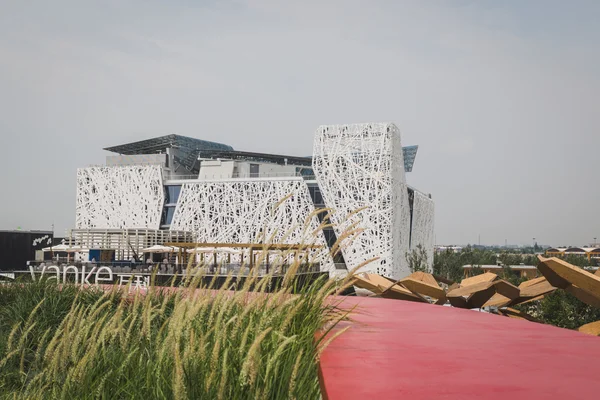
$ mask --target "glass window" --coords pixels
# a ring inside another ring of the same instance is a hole
[[[171,185],[166,187],[167,188],[166,199],[166,204],[176,204],[178,200],[180,193],[181,189],[181,185]]]
[[[166,206],[163,210],[161,221],[161,225],[170,225],[172,221],[176,207],[174,206]]]
[[[167,207],[166,212],[167,212],[166,217],[166,224],[170,225],[172,221],[175,210],[175,207]]]

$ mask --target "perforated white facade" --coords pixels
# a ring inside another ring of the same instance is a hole
[[[430,265],[433,260],[434,204],[430,197],[417,191],[410,198],[405,176],[405,168],[412,168],[418,146],[406,147],[407,161],[405,165],[399,129],[392,123],[363,124],[320,126],[316,132],[312,162],[316,183],[311,178],[310,158],[292,157],[295,163],[288,163],[288,156],[270,155],[234,151],[230,146],[171,135],[118,146],[108,149],[124,155],[110,159],[111,166],[79,169],[77,174],[76,229],[167,229],[194,233],[196,241],[210,243],[259,243],[316,244],[325,245],[322,250],[312,253],[322,264],[322,269],[333,272],[334,268],[325,237],[331,241],[352,234],[343,241],[342,252],[348,271],[372,259],[362,270],[398,279],[410,274],[406,255],[420,244],[425,247]],[[319,220],[315,214],[315,204],[330,208],[334,232],[319,230]],[[292,175],[288,177],[264,177],[273,172]],[[128,165],[135,162],[157,163],[153,165]],[[309,187],[304,179],[312,180]]]
[[[431,269],[433,264],[434,248],[434,214],[435,208],[433,200],[426,195],[416,191],[414,193],[412,221],[411,242],[411,249],[417,249],[418,245],[421,245],[426,251],[428,263]]]
[[[313,260],[322,264],[324,270],[333,270],[333,263],[322,231],[318,229],[319,225],[314,206],[305,183],[301,178],[289,178],[285,179],[237,179],[213,181],[197,181],[183,185],[171,225],[171,229],[194,232],[198,242],[217,243],[266,243],[311,244],[324,245],[321,250],[312,253]]]
[[[164,201],[164,192],[160,165],[146,165],[144,166],[121,166],[80,168],[77,172],[76,225],[76,229],[133,229],[138,228],[159,229],[162,209]]]
[[[391,277],[401,277],[409,274],[406,258],[406,254],[409,249],[410,221],[410,208],[405,178],[403,156],[399,130],[393,123],[363,124],[322,126],[317,129],[314,145],[313,168],[326,205],[334,210],[332,217],[338,237],[355,227],[363,230],[351,243],[343,248],[343,254],[349,270],[372,258],[378,258],[360,270],[377,273]]]

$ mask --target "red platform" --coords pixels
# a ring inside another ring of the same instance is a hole
[[[343,322],[338,329],[351,324],[351,328],[334,340],[323,353],[321,359],[321,374],[324,399],[498,399],[509,400],[528,399],[600,399],[600,338],[541,324],[473,311],[411,302],[373,298],[348,297],[343,300],[343,308],[358,307],[351,317],[353,322]]]

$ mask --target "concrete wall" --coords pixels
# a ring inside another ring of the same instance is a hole
[[[251,170],[250,168],[251,164],[259,165],[258,177],[285,177],[296,176],[296,166],[290,165],[282,165],[270,163],[264,163],[247,161],[225,160],[214,160],[202,160],[200,166],[199,179],[204,180],[219,179],[242,178],[250,178]]]
[[[167,162],[167,154],[144,154],[142,155],[112,155],[106,157],[106,166],[142,165],[160,165],[165,167]]]

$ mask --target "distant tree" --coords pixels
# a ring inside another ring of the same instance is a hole
[[[518,286],[524,281],[528,279],[526,278],[522,278],[518,272],[513,269],[509,266],[507,266],[503,265],[501,273],[499,274],[501,278],[507,281],[516,286]]]
[[[545,296],[542,300],[515,306],[517,308],[533,316],[542,322],[564,328],[572,329],[576,329],[582,325],[599,320],[600,320],[600,309],[588,305],[582,302],[575,297],[563,290],[559,289],[553,293]]]
[[[434,274],[441,276],[452,281],[459,282],[463,277],[463,266],[460,253],[456,253],[451,250],[447,250],[442,252],[434,254],[433,270]]]
[[[588,260],[586,256],[572,254],[568,254],[562,259],[567,262],[571,264],[576,266],[583,267],[589,266],[589,264]]]
[[[472,267],[470,271],[470,276],[475,276],[483,274],[485,272],[481,265],[472,265]]]
[[[420,243],[416,248],[409,252],[407,252],[405,256],[409,266],[411,272],[415,272],[419,271],[424,272],[431,272],[428,262],[427,252],[423,246]]]

